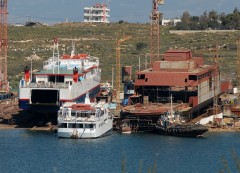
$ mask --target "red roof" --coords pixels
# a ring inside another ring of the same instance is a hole
[[[69,55],[63,55],[62,59],[86,59],[88,56],[88,54],[77,54],[79,55],[75,55],[72,57]]]

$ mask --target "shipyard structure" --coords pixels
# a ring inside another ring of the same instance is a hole
[[[139,126],[145,123],[150,124],[154,126],[160,115],[169,112],[173,109],[185,116],[186,120],[192,119],[200,115],[208,107],[212,106],[214,99],[218,97],[220,93],[220,73],[218,64],[208,65],[204,64],[204,57],[193,57],[191,50],[169,50],[164,53],[162,60],[153,62],[151,68],[136,72],[136,75],[134,83],[134,94],[129,97],[128,102],[129,105],[123,108],[121,114],[121,118],[128,121],[133,125]],[[170,107],[170,102],[172,103]]]

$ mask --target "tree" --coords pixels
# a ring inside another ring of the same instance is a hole
[[[185,11],[185,13],[184,11],[181,19],[183,21],[181,22],[187,25],[190,23],[190,15],[188,11]]]
[[[218,19],[219,17],[216,11],[214,10],[213,10],[209,12],[208,17],[209,21],[208,19],[208,27],[212,28],[213,29],[218,29],[219,27],[219,23]]]
[[[234,28],[237,29],[239,29],[240,27],[240,13],[236,7],[233,12],[233,18],[235,25],[234,23]]]
[[[144,42],[138,42],[136,45],[136,49],[137,51],[141,51],[142,50],[148,46],[148,44]]]
[[[208,29],[208,15],[206,10],[203,14],[203,15],[200,16],[199,28],[202,30]]]

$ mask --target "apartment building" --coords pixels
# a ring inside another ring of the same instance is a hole
[[[95,4],[94,6],[90,7],[85,7],[84,10],[84,22],[97,23],[95,22],[100,23],[109,23],[109,19],[110,15],[109,14],[110,10],[107,6],[106,4]]]

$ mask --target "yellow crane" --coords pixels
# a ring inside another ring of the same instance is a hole
[[[120,88],[121,90],[120,84],[121,70],[120,72],[121,66],[120,51],[121,50],[120,46],[122,42],[129,40],[132,37],[128,36],[124,36],[123,38],[117,40],[116,43],[116,76],[115,74],[116,78],[115,87],[116,93],[116,97],[117,109],[119,109],[120,105]]]
[[[160,47],[160,30],[159,26],[160,18],[160,14],[158,10],[158,5],[162,5],[164,4],[164,0],[152,0],[152,10],[150,18],[151,18],[150,38],[150,63],[152,67],[153,62],[158,60],[160,59],[160,55],[159,51]]]
[[[237,79],[237,83],[238,97],[238,102],[240,100],[240,96],[239,92],[240,88],[240,38],[238,38],[237,43],[237,54],[236,69]]]

